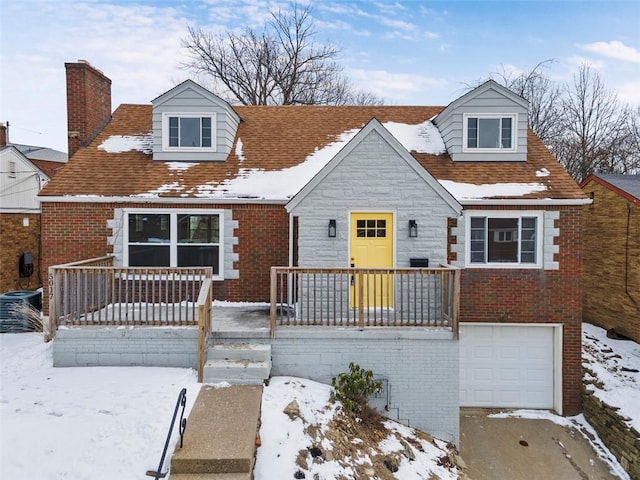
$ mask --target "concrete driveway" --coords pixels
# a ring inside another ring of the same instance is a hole
[[[544,480],[549,479],[574,480],[618,479],[609,470],[606,464],[600,459],[580,432],[560,426],[548,420],[539,420],[512,418],[487,418],[489,411],[481,409],[462,409],[460,420],[460,451],[467,468],[466,472],[470,480]]]

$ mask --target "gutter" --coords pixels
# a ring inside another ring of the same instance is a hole
[[[593,200],[589,198],[584,198],[582,199],[480,199],[458,200],[462,206],[473,206],[477,205],[494,206],[514,205],[529,206],[551,206],[562,205],[566,206],[585,205],[593,204]]]
[[[238,204],[256,204],[285,205],[290,199],[269,199],[247,198],[226,198],[204,197],[142,197],[120,196],[116,197],[110,196],[95,196],[87,195],[85,196],[39,196],[37,197],[41,203],[127,203],[150,204],[223,204],[227,205]]]

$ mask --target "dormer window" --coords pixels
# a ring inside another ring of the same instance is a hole
[[[163,148],[166,150],[178,150],[215,151],[215,114],[185,114],[163,113]]]
[[[516,115],[476,115],[464,114],[464,125],[463,151],[492,151],[496,150],[507,151],[513,151],[515,144],[515,135]]]

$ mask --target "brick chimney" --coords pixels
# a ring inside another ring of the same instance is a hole
[[[81,148],[86,147],[100,132],[111,119],[111,80],[100,71],[90,65],[87,61],[80,60],[76,63],[65,63],[66,75],[67,97],[68,147],[68,154],[69,158]]]
[[[5,147],[7,144],[7,128],[4,123],[0,123],[0,147]]]

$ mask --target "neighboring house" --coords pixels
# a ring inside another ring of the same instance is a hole
[[[453,401],[456,426],[459,384],[461,406],[546,408],[573,415],[581,410],[582,212],[589,199],[527,126],[527,101],[490,80],[444,107],[414,106],[232,106],[192,81],[184,81],[146,105],[120,105],[111,116],[109,79],[86,63],[66,64],[71,162],[42,190],[44,267],[113,253],[120,266],[168,266],[211,265],[214,271],[214,297],[219,300],[258,302],[270,301],[270,266],[291,266],[332,268],[438,266],[446,263],[462,269],[460,303],[460,342],[448,335],[449,356],[432,355],[428,363],[411,364],[414,358],[405,358],[415,375],[438,370],[438,379],[415,380],[421,389],[451,388],[452,395],[438,397],[438,405]],[[416,352],[428,352],[433,343],[418,344]],[[199,227],[205,236],[195,242],[191,237]],[[426,401],[420,394],[412,402],[417,408]],[[84,125],[87,111],[100,114]],[[300,354],[299,361],[318,357]]]
[[[593,203],[584,210],[583,236],[584,244],[583,314],[586,321],[640,342],[640,175],[597,174],[589,175],[580,186],[592,198]]]
[[[40,207],[37,195],[40,190],[66,161],[66,154],[52,149],[18,144],[7,143],[7,127],[0,123],[0,246],[0,293],[17,290],[31,290],[42,286],[40,274]]]

